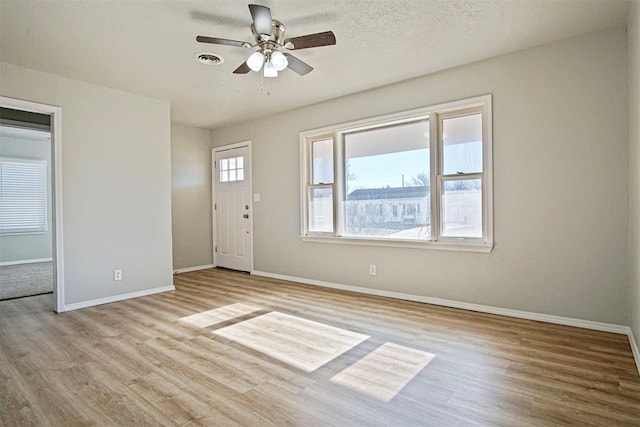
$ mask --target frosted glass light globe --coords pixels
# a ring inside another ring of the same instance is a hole
[[[254,52],[247,60],[246,62],[248,67],[252,70],[256,72],[258,72],[262,67],[264,61],[264,57],[262,53],[260,52]]]
[[[278,72],[276,68],[273,63],[269,61],[270,62],[265,62],[263,70],[263,73],[264,77],[276,77],[278,76]]]
[[[281,71],[288,67],[288,61],[285,55],[278,51],[276,51],[271,54],[271,58],[270,59],[277,71]]]

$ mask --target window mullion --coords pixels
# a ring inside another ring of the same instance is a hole
[[[440,228],[439,222],[440,220],[440,197],[439,190],[440,186],[439,182],[440,166],[440,125],[438,121],[438,114],[434,113],[430,113],[429,117],[430,125],[430,190],[430,202],[431,207],[430,218],[430,230],[432,242],[439,240]],[[434,182],[435,184],[435,192],[434,189]]]
[[[334,232],[336,236],[340,236],[344,234],[344,217],[346,194],[346,179],[345,174],[346,166],[345,161],[343,135],[337,131],[333,136],[334,142],[334,163],[337,167],[334,168],[335,177],[334,182],[334,227]]]

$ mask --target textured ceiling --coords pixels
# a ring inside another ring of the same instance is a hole
[[[247,3],[238,0],[174,1],[16,1],[0,0],[0,61],[170,101],[173,121],[201,127],[215,127],[294,108],[568,37],[625,25],[628,2],[615,0],[496,0],[340,0],[314,1],[290,0],[254,1],[272,8],[273,17],[287,25],[287,37],[329,30],[334,31],[338,45],[295,52],[296,56],[316,68],[304,78],[286,69],[277,79],[269,79],[271,95],[262,92],[259,74],[235,75],[231,73],[250,54],[247,49],[196,43],[195,36],[200,35],[252,41]],[[213,52],[225,58],[222,65],[206,66],[196,62],[192,55],[202,51]]]

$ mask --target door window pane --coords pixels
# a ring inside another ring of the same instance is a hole
[[[345,235],[352,236],[397,239],[430,239],[430,177],[429,142],[429,122],[426,118],[415,121],[345,134],[344,140],[345,158]]]
[[[333,192],[332,188],[311,188],[309,196],[309,231],[314,232],[333,232]]]
[[[464,179],[460,180],[447,180],[443,182],[442,201],[442,226],[441,235],[448,237],[459,237],[478,238],[482,237],[482,185],[480,179]]]
[[[470,115],[445,119],[443,121],[442,137],[443,141],[443,174],[448,175],[460,173],[475,173],[482,172],[482,117],[480,113]]]
[[[243,156],[238,157],[231,158],[225,159],[221,159],[219,164],[220,166],[220,182],[224,183],[227,182],[244,181],[243,160]]]

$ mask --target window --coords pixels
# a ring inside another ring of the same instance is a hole
[[[312,241],[316,240],[349,243],[486,251],[492,248],[491,151],[491,95],[307,132],[301,133],[302,184],[302,239]]]
[[[220,183],[228,182],[243,181],[244,179],[243,156],[238,157],[228,158],[220,160]]]
[[[38,233],[47,231],[47,163],[43,160],[36,160],[5,158],[0,158],[0,234],[15,234]]]
[[[334,209],[333,188],[334,178],[333,139],[326,139],[313,140],[310,145],[311,157],[311,182],[308,188],[308,197],[309,217],[308,228],[310,232],[332,232],[334,228]]]

